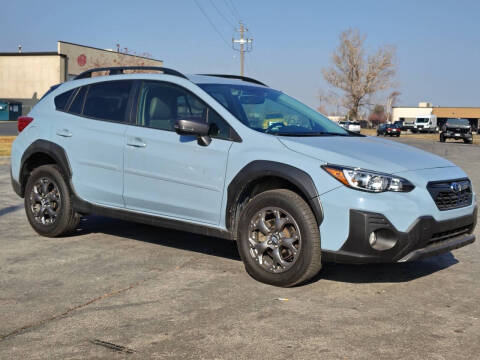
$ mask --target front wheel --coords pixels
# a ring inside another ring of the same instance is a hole
[[[238,228],[237,241],[238,249],[248,274],[259,281],[276,286],[289,287],[303,282],[315,276],[321,270],[321,249],[319,229],[316,219],[309,205],[297,194],[289,190],[281,189],[266,191],[254,197],[246,206],[241,215]]]

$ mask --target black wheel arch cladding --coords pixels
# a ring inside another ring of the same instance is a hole
[[[278,162],[262,160],[257,160],[249,163],[240,170],[228,186],[227,193],[226,220],[227,228],[231,231],[235,231],[234,226],[238,221],[237,205],[242,201],[241,197],[248,186],[262,178],[271,177],[279,178],[292,184],[302,193],[298,195],[303,196],[311,208],[319,226],[323,220],[323,212],[319,198],[318,192],[312,179],[309,174],[302,170],[293,166]]]
[[[53,160],[61,170],[63,174],[67,177],[67,183],[68,185],[71,178],[72,173],[70,165],[64,149],[59,145],[47,140],[40,139],[33,142],[25,151],[22,156],[21,161],[19,178],[20,188],[20,196],[24,196],[25,192],[26,178],[29,170],[26,165],[32,157],[42,154],[47,156]]]

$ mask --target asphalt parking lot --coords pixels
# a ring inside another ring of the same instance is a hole
[[[17,121],[0,121],[0,136],[15,136],[18,134],[17,125]]]
[[[256,282],[246,274],[233,242],[92,216],[82,220],[81,228],[75,236],[55,239],[40,238],[28,225],[21,200],[11,190],[7,159],[0,167],[0,359],[87,358],[246,359],[475,359],[480,352],[480,241],[450,253],[416,262],[403,264],[356,266],[326,264],[320,275],[307,285],[289,289],[276,288]],[[476,189],[480,189],[480,147],[450,142],[444,144],[402,137],[398,140],[444,156],[463,168],[471,178]],[[118,345],[115,350],[100,341]]]

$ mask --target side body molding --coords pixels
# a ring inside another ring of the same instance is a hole
[[[280,162],[261,160],[256,160],[243,167],[230,183],[228,187],[228,191],[226,212],[226,224],[228,229],[232,231],[236,222],[236,204],[241,203],[242,192],[251,184],[256,180],[265,177],[274,177],[282,179],[291,183],[300,190],[303,196],[308,202],[315,216],[319,227],[323,220],[323,212],[321,204],[319,200],[319,195],[315,185],[309,174],[298,168]]]

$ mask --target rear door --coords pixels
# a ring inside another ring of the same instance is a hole
[[[134,210],[156,214],[177,219],[182,219],[211,224],[219,224],[226,169],[229,150],[232,144],[230,126],[215,112],[201,100],[183,87],[170,83],[158,81],[145,81],[140,86],[137,109],[137,126],[130,126],[126,134],[124,190],[124,196],[127,208]],[[212,142],[207,146],[198,145],[196,137],[179,135],[173,130],[176,119],[198,117],[210,123]]]
[[[117,81],[98,82],[78,88],[68,109],[56,122],[54,130],[54,135],[57,141],[66,151],[72,170],[72,180],[75,191],[82,199],[94,203],[116,207],[124,207],[123,194],[123,162],[127,114],[129,106],[130,95],[133,90],[133,81],[127,80],[115,80]]]

